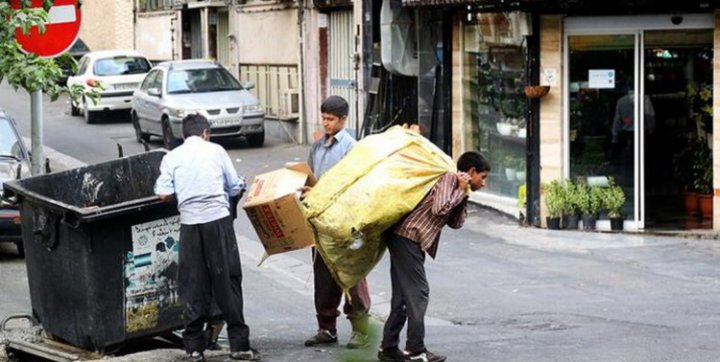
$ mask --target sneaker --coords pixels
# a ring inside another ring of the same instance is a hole
[[[406,358],[406,353],[395,346],[394,348],[381,348],[378,352],[377,357],[379,361],[388,362],[405,362]]]
[[[446,360],[446,356],[436,355],[426,349],[423,351],[409,354],[405,357],[405,361],[420,362],[443,362]]]
[[[328,330],[323,329],[319,329],[317,334],[305,341],[305,346],[310,346],[323,345],[337,343],[338,339],[336,334]]]
[[[205,361],[204,356],[202,352],[195,351],[187,354],[187,360],[191,361],[192,362],[203,362]]]
[[[360,349],[368,346],[368,336],[362,333],[357,331],[353,331],[349,340],[346,346],[349,349]]]
[[[247,351],[231,352],[230,356],[230,360],[251,361],[259,361],[262,359],[262,355],[256,349],[251,348]]]

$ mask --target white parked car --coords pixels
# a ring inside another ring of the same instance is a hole
[[[71,115],[83,114],[87,123],[93,123],[99,112],[117,110],[130,109],[133,91],[138,88],[140,83],[151,68],[151,64],[146,57],[134,50],[110,50],[89,52],[79,60],[78,70],[74,76],[70,76],[67,82],[68,86],[79,84],[86,88],[99,87],[100,99],[96,104],[90,99],[83,98],[77,104],[73,102],[71,106]]]
[[[257,99],[248,90],[254,88],[254,83],[250,82],[241,83],[221,65],[209,60],[180,60],[160,63],[149,72],[138,90],[134,92],[132,100],[131,118],[138,142],[148,141],[151,135],[162,137],[166,148],[171,149],[177,146],[183,137],[181,121],[186,115],[196,113],[204,115],[211,123],[211,138],[236,137],[245,137],[251,146],[260,147],[264,144],[264,112]]]

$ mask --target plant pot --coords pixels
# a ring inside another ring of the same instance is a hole
[[[522,182],[520,183],[525,182],[526,178],[526,171],[517,171],[516,169],[516,177],[517,181]]]
[[[582,217],[583,225],[583,229],[586,230],[595,230],[596,228],[596,219],[597,219],[596,215],[592,214],[583,214]]]
[[[697,193],[691,192],[683,192],[685,210],[687,215],[694,216],[699,213],[699,197]]]
[[[514,181],[516,178],[516,170],[511,168],[507,168],[505,169],[506,179],[509,181]]]
[[[713,213],[713,195],[699,194],[698,199],[699,208],[703,219],[712,219]]]
[[[560,217],[546,217],[547,227],[548,229],[555,230],[559,230],[560,228]]]
[[[571,230],[577,230],[579,226],[579,215],[574,214],[576,215],[564,215],[563,218],[563,228],[565,228]]]
[[[610,218],[611,230],[616,231],[622,231],[624,228],[624,217],[620,216],[622,217],[614,217]]]
[[[527,97],[530,98],[541,98],[548,94],[550,89],[550,86],[535,85],[528,85],[530,86],[526,86],[524,90]]]

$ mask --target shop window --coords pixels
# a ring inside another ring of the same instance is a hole
[[[465,150],[478,150],[488,157],[493,168],[487,187],[482,191],[492,194],[516,199],[520,187],[526,183],[526,131],[527,99],[524,93],[524,87],[527,83],[525,64],[527,50],[522,31],[524,18],[518,14],[495,13],[497,14],[475,14],[470,17],[471,21],[463,26],[463,92],[464,138]]]

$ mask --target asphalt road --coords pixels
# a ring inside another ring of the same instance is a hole
[[[444,231],[437,259],[425,262],[431,290],[427,321],[427,346],[435,352],[448,355],[450,361],[720,361],[720,306],[720,244],[714,240],[685,239],[636,235],[543,230],[518,227],[512,220],[473,206],[464,229]],[[235,225],[243,260],[246,319],[251,328],[251,342],[265,354],[265,361],[374,361],[375,346],[364,352],[348,352],[341,345],[324,348],[305,348],[301,343],[315,331],[310,251],[302,250],[273,256],[258,267],[263,250],[242,212]],[[46,142],[48,146],[86,162],[93,163],[116,157],[115,141],[121,143],[127,153],[141,152],[142,148],[134,140],[130,124],[120,120],[86,126],[81,119],[63,115],[63,104],[48,104],[46,108]],[[308,147],[284,144],[271,140],[265,148],[250,149],[241,142],[226,144],[238,172],[250,180],[254,175],[280,167],[287,161],[305,160]],[[0,316],[30,308],[23,260],[15,258],[13,245],[0,245]],[[389,262],[386,256],[369,276],[377,329],[387,314],[390,293]],[[26,95],[15,95],[0,85],[0,106],[12,113],[26,134],[29,109]],[[183,354],[175,348],[142,352],[114,359],[120,361],[174,361]],[[345,342],[349,336],[349,324],[342,317],[339,321],[340,341]],[[223,354],[213,354],[209,360],[222,362]]]

